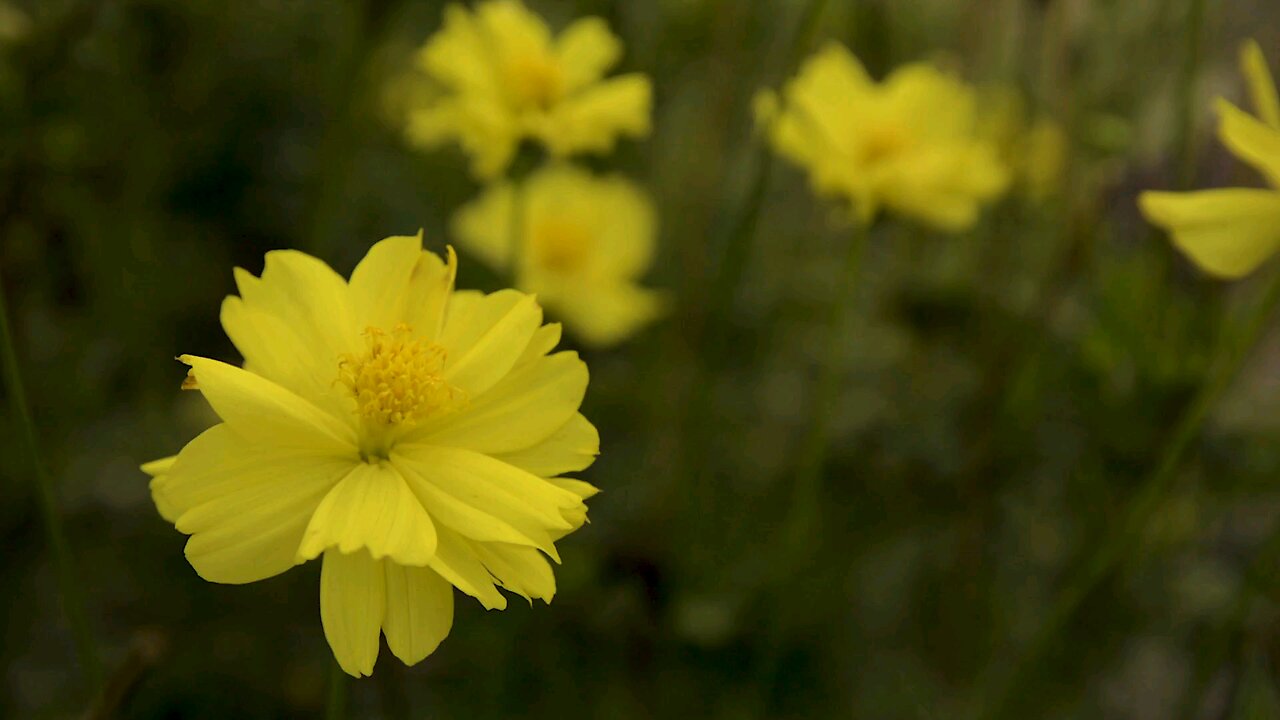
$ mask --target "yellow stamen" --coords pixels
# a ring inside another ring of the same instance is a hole
[[[378,328],[368,327],[364,333],[367,350],[359,355],[345,354],[340,358],[338,382],[345,386],[355,398],[359,415],[369,423],[386,426],[411,425],[449,404],[459,397],[460,391],[448,384],[441,375],[446,357],[444,349],[433,343],[413,338],[410,327],[401,323],[389,334]]]

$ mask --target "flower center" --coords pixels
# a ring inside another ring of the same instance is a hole
[[[562,274],[567,274],[581,269],[589,258],[593,244],[591,234],[578,223],[569,222],[558,218],[542,220],[532,231],[530,241],[535,263],[540,268]]]
[[[563,74],[557,62],[545,52],[536,52],[530,51],[513,56],[505,64],[505,73],[508,87],[512,98],[518,107],[525,108],[529,107],[546,110],[564,95],[564,81]]]
[[[413,338],[409,325],[400,324],[389,333],[374,327],[367,328],[364,334],[367,349],[361,354],[344,354],[339,361],[339,382],[349,390],[356,401],[358,415],[372,426],[403,426],[412,425],[448,404],[460,395],[460,391],[447,383],[441,375],[446,357],[446,351],[436,344]]]
[[[859,150],[860,159],[866,164],[873,164],[884,160],[905,150],[910,144],[910,138],[901,128],[893,125],[881,125],[869,129],[863,138]]]

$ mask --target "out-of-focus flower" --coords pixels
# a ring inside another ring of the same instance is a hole
[[[1150,222],[1170,232],[1174,244],[1206,272],[1224,278],[1238,278],[1249,274],[1280,248],[1280,106],[1275,87],[1258,44],[1250,40],[1241,51],[1241,63],[1257,117],[1249,115],[1224,99],[1218,99],[1219,139],[1236,157],[1258,169],[1272,189],[1231,188],[1179,193],[1147,191],[1139,197],[1139,207]]]
[[[507,182],[492,187],[474,202],[458,211],[452,225],[458,243],[497,270],[513,270],[517,288],[536,294],[547,307],[557,313],[574,333],[590,345],[607,346],[621,341],[662,313],[665,303],[661,293],[639,286],[638,281],[650,266],[655,250],[656,220],[650,200],[636,185],[620,177],[596,177],[584,170],[563,164],[539,170],[518,186]]]
[[[980,113],[978,135],[994,144],[1001,160],[1010,171],[1013,187],[1031,202],[1041,202],[1054,195],[1061,189],[1067,160],[1067,138],[1061,125],[1048,116],[1042,115],[1029,120],[1025,101],[1014,88],[1001,86],[983,89],[979,96]]]
[[[417,56],[417,64],[431,97],[407,112],[407,134],[411,141],[429,148],[454,140],[471,156],[473,173],[484,180],[500,175],[510,163],[522,139],[531,139],[543,144],[553,156],[563,157],[582,152],[608,152],[619,136],[642,137],[650,132],[651,83],[647,76],[636,73],[605,79],[605,74],[621,57],[622,45],[600,17],[577,19],[554,39],[544,21],[517,0],[487,0],[469,11],[457,5],[446,8],[443,28],[428,40]]]
[[[870,78],[858,60],[845,47],[831,43],[806,62],[797,76],[783,87],[781,95],[765,90],[756,99],[756,114],[776,152],[808,170],[815,192],[849,198],[862,221],[870,221],[882,207],[948,231],[959,231],[974,225],[981,205],[1002,195],[1009,183],[1009,171],[999,159],[994,145],[978,135],[975,93],[968,86],[928,64],[919,62],[896,69],[879,85]]]
[[[599,450],[596,430],[578,411],[589,377],[585,366],[573,352],[550,353],[560,338],[559,325],[542,325],[542,313],[534,298],[509,289],[491,294],[454,290],[455,262],[422,250],[420,237],[392,237],[375,245],[346,282],[321,261],[293,250],[268,253],[261,278],[236,269],[239,292],[222,303],[221,324],[245,359],[244,368],[188,354],[179,358],[191,368],[184,388],[199,390],[223,421],[192,440],[178,455],[145,465],[158,511],[189,537],[185,555],[199,574],[208,581],[237,584],[262,580],[323,555],[320,600],[324,632],[341,668],[355,676],[371,674],[383,634],[392,652],[407,664],[419,662],[436,648],[452,626],[454,586],[491,608],[504,608],[507,600],[495,587],[550,602],[556,583],[543,553],[558,561],[554,542],[584,524],[592,485],[559,476],[587,468]]]
[[[21,40],[27,36],[31,29],[31,20],[23,11],[10,3],[0,0],[0,42],[15,42]]]

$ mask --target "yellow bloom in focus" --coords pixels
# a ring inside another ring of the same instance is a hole
[[[517,0],[486,0],[471,11],[455,5],[446,8],[443,28],[429,39],[417,55],[417,65],[434,96],[408,112],[407,133],[411,141],[430,148],[454,140],[472,157],[472,173],[487,180],[503,173],[525,137],[542,143],[553,156],[563,157],[582,152],[608,152],[619,136],[642,137],[650,132],[651,83],[648,77],[638,73],[605,79],[605,73],[619,61],[623,47],[600,17],[578,19],[553,39],[546,23]]]
[[[1280,107],[1275,86],[1258,45],[1250,40],[1243,48],[1241,62],[1257,117],[1250,116],[1224,99],[1218,99],[1219,138],[1233,155],[1257,169],[1269,183],[1270,189],[1232,188],[1180,193],[1147,191],[1139,197],[1139,207],[1149,221],[1171,233],[1174,244],[1204,271],[1223,278],[1238,278],[1250,273],[1280,248]]]
[[[981,205],[1001,196],[1009,184],[1009,172],[1000,161],[993,144],[978,135],[975,93],[966,85],[925,62],[901,66],[879,84],[873,82],[857,59],[844,47],[833,43],[820,50],[778,94],[766,90],[757,97],[756,114],[776,152],[808,170],[816,192],[848,198],[863,221],[870,221],[882,207],[915,218],[946,231],[959,231],[974,225]]]
[[[589,377],[575,352],[550,352],[560,339],[559,325],[542,325],[542,311],[532,297],[510,290],[486,294],[454,290],[455,262],[422,250],[421,236],[389,238],[373,246],[347,282],[321,261],[296,251],[268,252],[262,277],[235,270],[240,296],[229,296],[222,305],[222,326],[245,359],[243,368],[188,354],[179,358],[191,368],[185,387],[200,390],[222,421],[192,440],[177,456],[146,464],[157,509],[189,537],[185,556],[203,579],[236,585],[264,579],[321,556],[320,606],[324,632],[340,666],[355,677],[372,673],[383,634],[392,653],[409,665],[420,661],[435,649],[452,627],[454,586],[490,609],[507,606],[496,585],[527,598],[552,599],[556,583],[544,554],[559,562],[554,542],[586,522],[585,500],[597,491],[586,483],[560,476],[589,467],[598,451],[597,431],[578,411]]]
[[[651,264],[655,248],[656,220],[651,203],[640,189],[621,177],[598,178],[585,171],[567,166],[554,166],[536,172],[517,188],[509,183],[498,184],[455,215],[452,229],[459,244],[499,271],[514,270],[517,288],[535,294],[587,343],[604,347],[621,341],[661,314],[666,304],[660,293],[640,286],[638,280]]]

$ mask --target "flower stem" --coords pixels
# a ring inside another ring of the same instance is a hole
[[[1196,82],[1202,58],[1203,32],[1205,9],[1205,0],[1190,0],[1186,28],[1186,46],[1177,97],[1177,111],[1178,123],[1175,146],[1178,157],[1178,183],[1180,189],[1185,190],[1190,188],[1194,179],[1196,156]]]
[[[327,701],[325,713],[326,720],[342,720],[346,717],[347,695],[347,676],[335,660],[331,660],[329,676]]]
[[[0,285],[0,347],[4,368],[4,382],[10,413],[19,426],[30,469],[33,474],[48,545],[57,575],[64,613],[73,636],[78,658],[91,696],[96,696],[102,683],[102,670],[93,633],[85,611],[85,606],[51,479],[41,460],[37,436],[20,369],[3,288]]]
[[[1113,533],[1098,545],[1083,568],[1057,598],[1028,647],[996,694],[984,717],[1000,718],[1011,717],[1013,694],[1034,672],[1052,647],[1061,646],[1065,632],[1079,607],[1094,589],[1140,545],[1140,536],[1172,485],[1192,442],[1198,435],[1210,412],[1235,378],[1280,305],[1280,273],[1276,273],[1238,336],[1225,332],[1215,353],[1216,360],[1198,391],[1179,418],[1154,470],[1143,482],[1135,496],[1124,519]]]
[[[839,382],[844,333],[857,287],[868,234],[867,223],[856,222],[846,253],[844,264],[826,320],[826,336],[818,377],[814,383],[809,424],[798,451],[799,462],[794,480],[791,503],[784,526],[784,540],[791,556],[804,551],[810,540],[818,534],[817,526],[820,519],[821,482],[827,454],[829,426],[835,399],[839,394]]]

